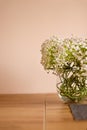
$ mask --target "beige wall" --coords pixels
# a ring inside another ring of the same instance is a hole
[[[41,43],[46,39],[54,35],[59,37],[61,38],[66,37],[70,37],[72,33],[74,36],[83,37],[87,37],[87,0],[0,0],[0,93],[41,93],[56,92],[56,78],[55,76],[51,74],[47,74],[40,63],[40,60],[41,56],[40,51]]]

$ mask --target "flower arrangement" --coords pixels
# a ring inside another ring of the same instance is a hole
[[[87,97],[87,39],[83,39],[71,37],[72,38],[58,39],[57,37],[53,37],[49,39],[45,40],[41,46],[41,52],[42,56],[41,59],[41,63],[46,71],[49,73],[51,71],[53,71],[51,72],[60,78],[59,84],[58,82],[57,84],[57,90],[60,94],[61,96],[69,99],[74,102],[80,101],[81,100]]]

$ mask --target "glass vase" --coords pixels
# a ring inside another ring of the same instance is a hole
[[[61,83],[59,80],[59,78],[57,78],[56,87],[58,96],[62,102],[63,101],[65,103],[77,103],[85,101],[87,101],[87,88],[85,87],[81,90],[77,88],[74,89],[73,86],[69,86],[64,84],[65,81],[62,79]]]

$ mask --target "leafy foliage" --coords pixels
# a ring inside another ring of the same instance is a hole
[[[68,98],[73,101],[79,101],[87,96],[87,39],[82,40],[84,39],[75,38],[71,37],[72,38],[68,38],[61,40],[55,37],[51,37],[53,38],[47,40],[42,44],[41,49],[41,53],[42,55],[41,60],[41,64],[45,67],[43,68],[49,72],[52,71],[53,73],[54,74],[60,77],[61,84],[59,87],[59,85],[57,86],[58,90],[60,93],[60,95]]]

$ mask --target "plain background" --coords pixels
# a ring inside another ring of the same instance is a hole
[[[56,92],[56,79],[57,77],[51,74],[52,73],[48,74],[44,71],[43,67],[40,63],[41,57],[40,48],[41,50],[41,45],[44,41],[45,40],[53,36],[54,35],[58,37],[58,38],[62,38],[71,37],[72,33],[75,37],[87,38],[87,0],[0,0],[0,93],[52,93]]]

